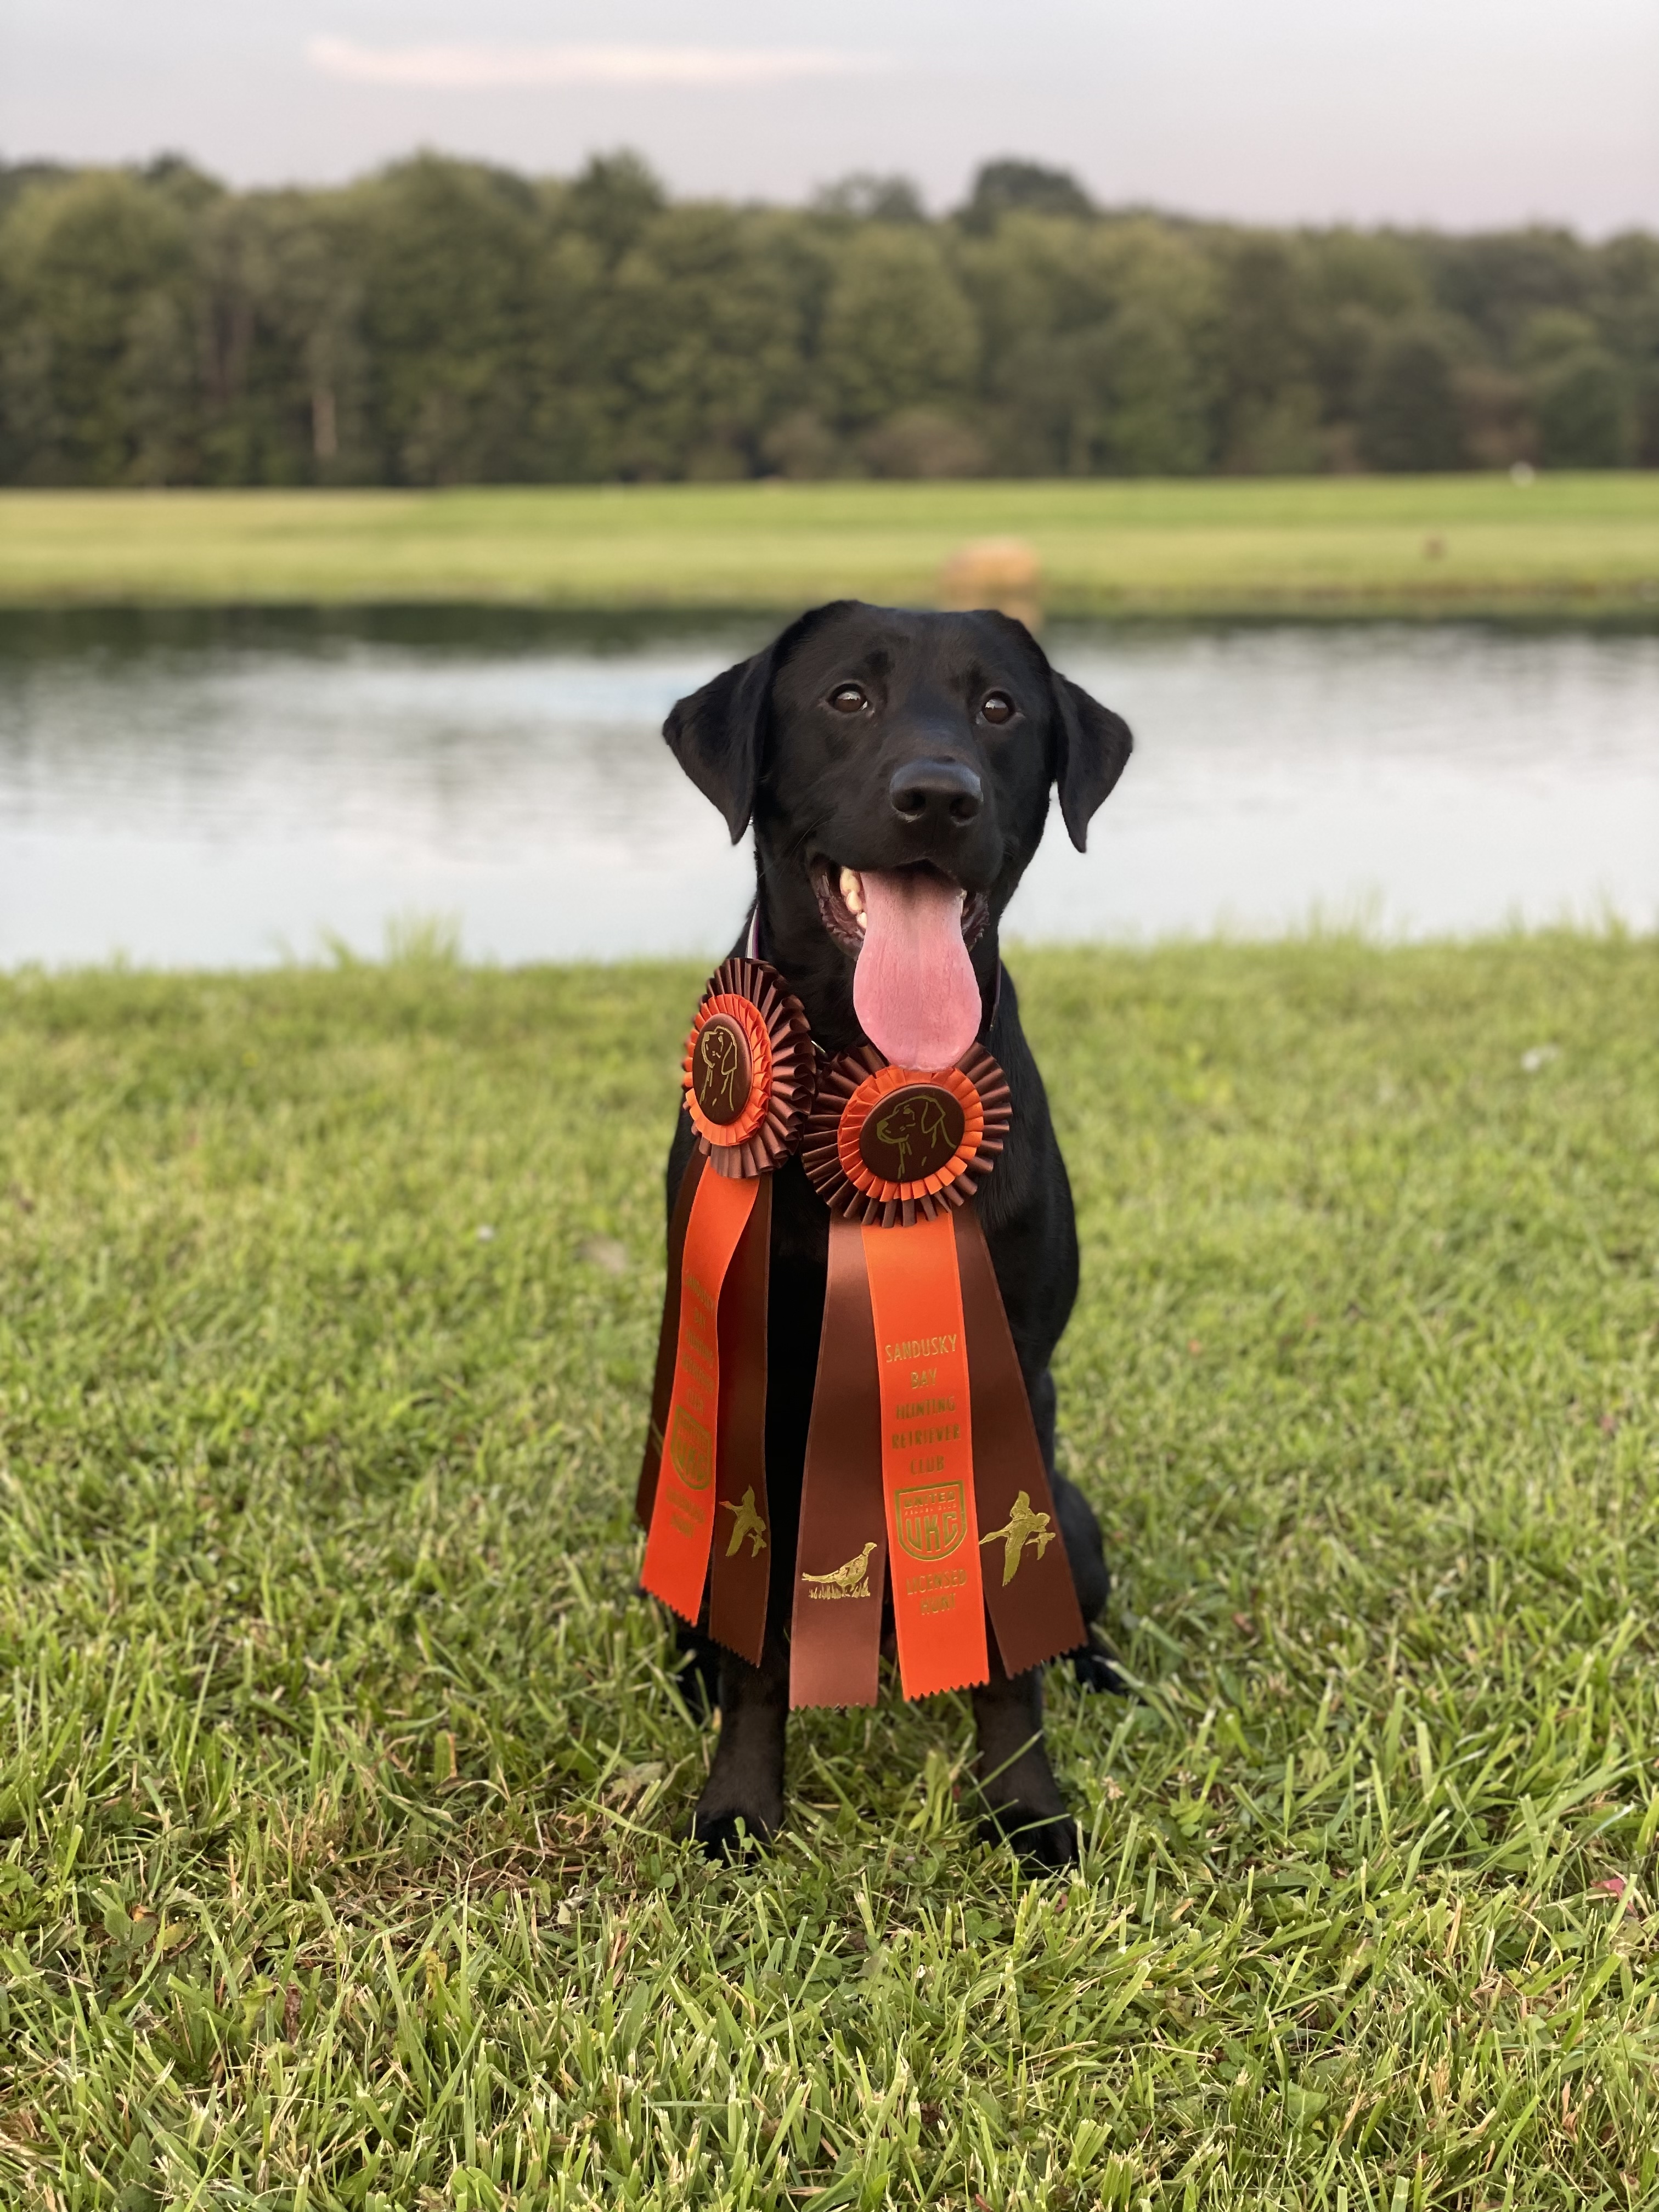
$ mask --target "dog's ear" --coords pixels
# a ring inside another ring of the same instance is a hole
[[[740,840],[750,820],[763,767],[774,679],[795,646],[823,620],[856,603],[838,600],[808,611],[792,622],[764,651],[726,671],[675,705],[664,725],[663,734],[687,776],[725,817],[733,844]]]
[[[742,838],[752,813],[780,639],[764,651],[726,671],[674,706],[664,725],[663,734],[687,776],[725,817],[734,845]]]
[[[1053,668],[1039,641],[1022,621],[999,610],[993,612],[1006,631],[1012,631],[1048,679],[1053,704],[1055,744],[1054,769],[1065,827],[1077,850],[1085,851],[1089,822],[1116,784],[1130,756],[1133,741],[1128,723]]]
[[[1089,822],[1115,787],[1130,756],[1133,741],[1129,726],[1118,714],[1103,706],[1069,679],[1051,670],[1050,679],[1056,711],[1056,745],[1055,775],[1063,821],[1074,846],[1080,852],[1085,849]]]

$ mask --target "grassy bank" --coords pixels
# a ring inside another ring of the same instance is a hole
[[[1069,615],[1659,614],[1659,475],[1545,477],[1522,489],[1504,477],[1322,480],[688,486],[340,493],[0,493],[0,605],[491,601],[574,607],[787,610],[841,594],[907,603],[931,600],[942,562],[966,540],[989,536],[1024,538],[1041,556],[1050,611]]]
[[[439,964],[208,979],[101,975],[0,980],[0,1644],[16,1703],[0,1754],[0,2199],[43,2208],[745,2206],[1576,2208],[1659,2198],[1656,1601],[1659,1599],[1659,960],[1651,944],[1559,939],[1382,952],[1344,944],[1024,957],[1018,972],[1078,1189],[1086,1279],[1060,1370],[1066,1460],[1098,1504],[1121,1577],[1111,1628],[1151,1690],[1133,1705],[1052,1685],[1053,1739],[1088,1842],[1079,1879],[1032,1889],[965,1825],[969,1714],[957,1698],[795,1726],[787,1835],[751,1868],[711,1869],[678,1839],[709,1742],[674,1698],[660,1619],[628,1594],[638,1551],[627,1517],[661,1269],[658,1178],[692,971],[465,972]]]

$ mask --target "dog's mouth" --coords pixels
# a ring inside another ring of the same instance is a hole
[[[821,860],[811,872],[822,924],[833,940],[855,957],[862,951],[868,927],[868,912],[864,872]],[[968,892],[952,884],[959,902],[959,929],[964,946],[972,949],[990,921],[988,898],[983,891]],[[942,884],[950,880],[923,863],[918,867],[886,872],[895,875],[926,875]]]
[[[981,993],[968,951],[988,922],[988,903],[983,893],[970,893],[936,868],[925,864],[894,870],[872,871],[820,863],[811,872],[820,914],[830,937],[854,957],[853,1004],[866,1035],[895,1066],[939,1069],[953,1064],[974,1041],[981,1020]]]

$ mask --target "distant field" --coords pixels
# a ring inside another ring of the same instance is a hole
[[[1503,476],[1302,480],[517,488],[433,492],[0,493],[0,605],[493,602],[594,609],[779,609],[844,594],[912,603],[933,598],[941,562],[969,538],[1011,536],[1026,539],[1041,556],[1048,610],[1069,615],[1629,614],[1659,611],[1659,473],[1545,477],[1523,489]]]

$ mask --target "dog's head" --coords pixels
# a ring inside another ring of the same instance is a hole
[[[834,975],[810,936],[839,960],[845,983],[858,963],[857,998],[865,1028],[896,1060],[935,1065],[953,1024],[900,1024],[896,1053],[868,1018],[885,969],[903,968],[915,986],[951,997],[953,939],[957,1000],[963,1002],[966,952],[1000,916],[1040,841],[1053,789],[1073,844],[1083,849],[1091,817],[1116,783],[1132,746],[1127,723],[1055,672],[1024,625],[996,612],[934,613],[878,608],[848,600],[815,609],[789,626],[769,648],[718,677],[673,708],[664,732],[685,772],[725,816],[734,843],[753,818],[768,928],[794,980]]]

